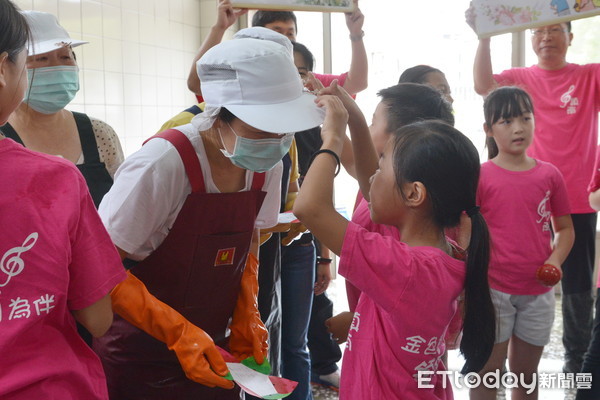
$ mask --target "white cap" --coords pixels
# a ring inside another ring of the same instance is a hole
[[[324,111],[314,104],[315,96],[303,90],[303,85],[297,70],[286,48],[272,41],[249,38],[243,38],[224,42],[210,49],[197,63],[197,70],[201,83],[202,95],[208,107],[225,107],[241,120],[257,129],[271,133],[287,133],[303,131],[320,125],[324,119]]]
[[[75,47],[89,42],[71,39],[67,32],[59,23],[57,19],[54,15],[45,12],[35,11],[21,11],[26,19],[31,31],[31,37],[28,46],[28,56],[42,54],[56,50],[65,46]]]
[[[285,36],[271,29],[263,27],[257,26],[242,29],[234,34],[233,39],[250,38],[265,40],[269,40],[278,43],[286,48],[293,57],[293,46],[290,40]]]

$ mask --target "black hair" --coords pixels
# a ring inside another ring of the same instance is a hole
[[[567,26],[567,30],[570,34],[571,30],[571,21],[566,21],[565,23]]]
[[[434,72],[444,75],[440,70],[427,65],[418,65],[413,67],[406,69],[401,75],[398,83],[419,83],[423,84],[426,83],[426,78],[427,74]]]
[[[293,47],[293,51],[298,53],[302,56],[307,67],[308,71],[313,71],[314,63],[314,57],[312,53],[306,46],[300,43],[296,42],[292,42]]]
[[[444,100],[440,92],[426,85],[414,83],[401,83],[379,91],[378,95],[383,103],[387,106],[387,117],[388,121],[387,132],[393,132],[403,126],[417,121],[435,119],[441,120],[451,125],[454,125],[454,119],[451,104]]]
[[[475,210],[480,167],[479,155],[475,147],[469,139],[453,127],[440,121],[422,121],[405,126],[396,131],[393,139],[393,164],[398,188],[409,182],[420,182],[425,186],[433,214],[433,220],[441,228],[458,226],[463,211]],[[463,337],[460,350],[466,361],[461,373],[479,372],[485,365],[492,351],[495,338],[495,313],[490,294],[488,279],[488,268],[490,252],[489,232],[483,216],[478,212],[470,212],[472,227],[471,236],[466,258],[466,265]]]
[[[236,118],[237,118],[233,113],[226,108],[225,107],[221,107],[221,108],[218,115],[216,117],[224,122],[229,123],[235,119]]]
[[[254,15],[252,19],[252,26],[259,26],[264,27],[268,24],[279,21],[293,21],[295,26],[296,34],[298,31],[297,20],[295,14],[290,11],[272,11],[258,10]]]
[[[483,105],[485,122],[487,129],[491,129],[496,122],[501,119],[508,119],[520,116],[525,113],[534,113],[534,109],[533,102],[529,94],[521,88],[512,86],[498,88],[492,91],[486,98]],[[498,155],[498,147],[493,137],[486,136],[486,146],[488,150],[488,159],[492,159]]]
[[[9,60],[14,63],[18,54],[24,49],[30,36],[30,31],[25,17],[20,13],[18,8],[9,0],[0,0],[0,53],[7,52]]]

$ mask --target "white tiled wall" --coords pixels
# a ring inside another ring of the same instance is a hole
[[[110,124],[120,137],[126,156],[139,148],[143,140],[155,133],[164,122],[179,112],[195,103],[195,97],[187,90],[186,79],[194,56],[201,43],[203,37],[216,19],[216,0],[14,0],[22,10],[31,9],[53,13],[73,38],[91,42],[74,49],[80,69],[81,90],[68,108],[72,110],[85,112]]]

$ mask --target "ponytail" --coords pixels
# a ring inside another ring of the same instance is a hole
[[[471,236],[467,254],[464,302],[464,313],[463,336],[460,347],[460,351],[466,361],[461,371],[462,375],[472,372],[478,372],[484,367],[490,356],[494,345],[496,326],[495,311],[491,298],[488,280],[488,267],[490,255],[490,239],[487,225],[477,206],[467,212],[471,220]]]

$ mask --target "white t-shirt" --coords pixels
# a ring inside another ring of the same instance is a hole
[[[104,197],[98,211],[115,245],[128,253],[135,260],[142,260],[156,250],[166,237],[174,223],[187,197],[191,192],[191,187],[180,155],[171,143],[163,139],[153,139],[146,143],[140,150],[128,157],[116,172],[114,185]],[[262,189],[267,193],[256,221],[256,228],[268,228],[276,225],[280,204],[282,165],[280,161],[274,168],[266,172],[265,181]],[[192,125],[188,124],[177,128],[189,138],[199,158],[208,194],[220,192],[214,183],[202,140],[198,132]],[[253,172],[246,171],[246,185],[242,191],[251,190]]]

